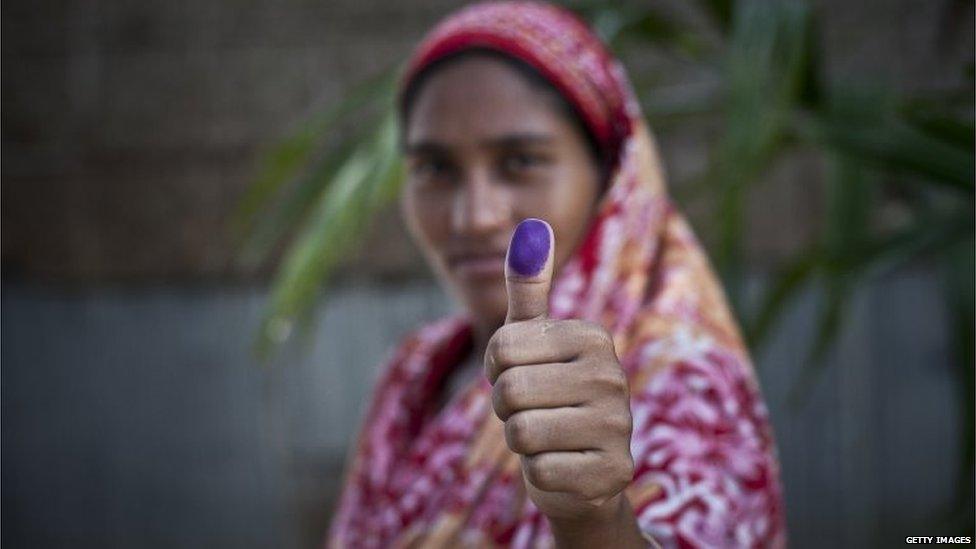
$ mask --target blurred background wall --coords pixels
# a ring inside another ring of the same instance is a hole
[[[333,505],[347,447],[384,354],[407,330],[450,309],[405,236],[394,208],[375,224],[361,254],[347,264],[308,335],[264,365],[251,352],[273,263],[246,269],[234,260],[237,245],[227,225],[237,202],[257,171],[259,154],[313,109],[334,100],[358,81],[402,58],[430,25],[455,5],[445,1],[189,1],[145,2],[9,1],[2,4],[2,497],[2,542],[7,547],[309,547],[322,538]],[[757,358],[781,453],[791,539],[795,546],[884,547],[912,535],[961,535],[939,528],[952,502],[960,453],[957,381],[950,369],[945,310],[931,266],[921,263],[879,280],[856,295],[845,330],[803,406],[795,410],[786,403],[814,322],[817,292],[805,294]],[[818,1],[828,75],[861,74],[901,90],[953,84],[973,55],[973,4],[948,0]],[[814,229],[822,200],[811,183],[824,167],[799,155],[777,168],[767,192],[755,193],[746,241],[750,281],[761,286],[767,272]],[[669,172],[679,175],[701,170],[701,138],[709,126],[670,130],[661,142]],[[691,213],[696,226],[712,222],[703,214]]]

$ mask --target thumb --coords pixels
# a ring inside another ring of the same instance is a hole
[[[548,313],[548,300],[553,269],[553,258],[555,245],[553,232],[549,224],[540,219],[528,218],[519,223],[514,232],[508,249],[505,270],[508,301],[507,323],[546,317]]]

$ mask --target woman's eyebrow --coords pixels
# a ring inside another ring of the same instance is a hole
[[[501,149],[510,148],[515,148],[534,145],[544,145],[555,142],[556,138],[553,134],[534,133],[517,133],[507,134],[482,140],[479,144],[482,147]],[[403,147],[404,154],[411,155],[417,155],[446,156],[450,154],[451,150],[450,146],[438,141],[423,139],[418,141],[405,143]]]
[[[428,140],[423,140],[411,143],[409,142],[404,144],[404,153],[410,155],[424,154],[434,156],[444,156],[448,155],[450,151],[449,147],[439,142]]]
[[[494,148],[516,148],[521,146],[536,145],[544,145],[555,141],[555,136],[550,134],[538,133],[517,133],[492,138],[482,141],[482,145]]]

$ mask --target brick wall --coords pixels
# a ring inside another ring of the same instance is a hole
[[[227,228],[229,213],[255,171],[257,154],[316,106],[332,101],[353,83],[403,58],[425,30],[456,3],[445,0],[387,1],[265,1],[29,2],[21,0],[3,3],[2,192],[2,255],[4,276],[89,283],[181,281],[229,281],[246,275],[231,262],[234,246]],[[973,59],[973,25],[971,3],[949,0],[922,2],[908,0],[857,2],[826,0],[820,2],[828,73],[835,78],[870,77],[906,89],[938,88],[958,80],[963,65]],[[757,191],[747,246],[756,261],[781,256],[812,230],[816,218],[818,166],[801,158],[777,167],[772,182]],[[363,268],[395,273],[417,274],[418,264],[393,212],[379,224]],[[679,177],[700,170],[705,151],[702,146],[714,128],[705,124],[663,133],[661,141],[669,171]],[[634,60],[634,70],[681,78],[680,67],[650,55]],[[707,212],[691,211],[695,224],[708,224]]]

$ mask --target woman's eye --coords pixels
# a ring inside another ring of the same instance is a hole
[[[435,179],[443,177],[449,172],[450,167],[447,162],[437,159],[426,159],[414,163],[412,171],[415,177],[423,179]]]
[[[510,173],[513,172],[519,172],[527,170],[537,166],[542,163],[541,158],[536,155],[525,153],[513,153],[505,156],[502,163],[505,171]]]

